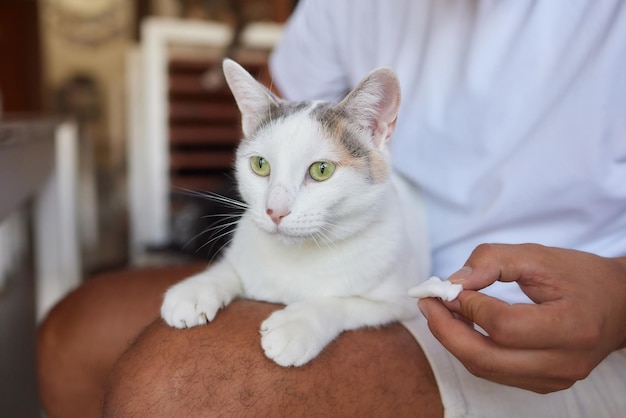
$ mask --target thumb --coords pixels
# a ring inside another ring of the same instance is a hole
[[[510,282],[519,280],[527,269],[528,265],[527,261],[535,251],[530,249],[531,244],[518,245],[500,244],[482,244],[477,247],[473,251],[463,267],[448,278],[449,281],[456,284],[462,284],[464,289],[475,290],[480,290],[492,284],[496,281]]]

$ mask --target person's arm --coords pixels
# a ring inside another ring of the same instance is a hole
[[[450,277],[451,281],[464,284],[464,290],[455,301],[443,303],[435,298],[420,299],[419,306],[427,319],[431,332],[473,374],[492,381],[541,393],[546,393],[568,388],[578,380],[585,378],[599,363],[614,350],[626,347],[626,257],[606,258],[578,251],[545,247],[533,244],[517,245],[488,244],[477,247],[461,270]],[[509,304],[475,291],[487,286],[497,280],[507,282],[516,281],[522,289],[536,304]],[[468,325],[467,319],[486,330],[487,336]]]

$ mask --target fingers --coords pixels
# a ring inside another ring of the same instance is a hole
[[[454,303],[445,306],[478,325],[486,331],[494,342],[506,347],[531,349],[564,348],[592,349],[598,342],[602,320],[591,310],[581,312],[577,304],[584,303],[582,298],[589,298],[588,284],[574,285],[582,266],[586,266],[598,258],[584,253],[541,246],[535,244],[513,245],[489,244],[477,247],[468,259],[466,266],[450,277],[450,281],[462,282],[464,289],[481,288],[496,281],[517,281],[521,288],[536,304],[520,304],[510,305],[497,299],[471,291],[463,291]],[[574,292],[582,293],[575,299],[571,297]]]
[[[491,245],[478,246],[461,270],[449,277],[450,282],[462,284],[464,289],[455,301],[443,303],[433,298],[419,301],[420,307],[427,317],[431,333],[473,374],[496,382],[544,393],[567,388],[584,377],[612,351],[624,344],[626,332],[623,320],[626,309],[622,301],[626,291],[626,270],[621,266],[622,259],[615,261],[579,251],[546,247],[532,244],[516,245]],[[477,292],[496,281],[508,282],[516,281],[520,287],[536,304],[517,304],[513,305]],[[478,325],[486,334],[477,331],[455,317],[462,317]]]
[[[500,383],[519,387],[541,393],[545,393],[566,388],[570,386],[585,373],[585,368],[572,366],[569,361],[564,363],[563,357],[557,350],[532,350],[504,347],[500,346],[488,337],[473,329],[455,318],[438,299],[429,298],[420,300],[419,306],[427,317],[429,327],[433,335],[474,375]]]
[[[465,318],[481,327],[491,338],[495,343],[504,347],[530,349],[550,349],[571,347],[572,339],[576,337],[580,330],[579,323],[568,317],[564,318],[558,309],[560,302],[546,303],[540,305],[526,304],[520,304],[510,305],[498,299],[472,291],[465,291],[460,294],[456,304],[452,305],[451,309]]]
[[[466,262],[464,267],[449,277],[449,280],[455,283],[462,283],[464,288],[475,290],[481,289],[497,281],[516,281],[521,275],[523,270],[520,261],[516,256],[519,251],[516,246],[512,246],[499,244],[482,244],[475,249]]]
[[[510,245],[504,244],[482,244],[475,249],[466,262],[465,266],[448,278],[451,282],[462,284],[464,289],[475,290],[480,290],[492,284],[496,281],[507,282],[518,282],[526,294],[535,302],[539,303],[559,298],[561,294],[553,283],[545,283],[550,278],[545,275],[546,266],[554,264],[554,249],[535,244]]]

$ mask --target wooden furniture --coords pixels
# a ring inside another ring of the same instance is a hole
[[[185,190],[214,191],[229,180],[228,174],[234,157],[233,150],[240,138],[240,114],[228,89],[223,83],[213,90],[207,90],[204,85],[207,70],[214,69],[218,77],[222,77],[220,63],[233,35],[231,28],[223,24],[211,22],[197,22],[173,19],[152,18],[144,20],[140,48],[130,53],[128,70],[129,110],[129,196],[131,261],[137,264],[147,249],[168,247],[171,243],[172,192]],[[256,75],[269,79],[266,66],[267,53],[257,49],[234,57]],[[254,25],[241,37],[245,39],[261,39],[253,31],[272,32],[263,26]]]
[[[0,224],[15,219],[16,211],[24,214],[23,218],[32,220],[32,254],[22,251],[23,262],[15,266],[0,295],[0,408],[0,416],[41,417],[38,403],[35,367],[35,323],[64,295],[81,280],[81,268],[76,216],[76,146],[77,138],[75,125],[52,120],[28,119],[11,120],[5,117],[0,123]],[[20,228],[0,228],[0,233],[11,235],[0,238],[0,252],[5,255],[15,249],[19,242],[28,243],[27,236],[18,236]],[[0,262],[15,261],[0,257]],[[8,270],[0,267],[0,275]]]
[[[41,318],[59,299],[80,282],[82,272],[77,221],[77,129],[73,123],[36,119],[22,119],[14,121],[6,120],[0,123],[0,220],[32,201],[33,242],[35,274],[37,291],[36,296],[37,318]]]
[[[216,190],[224,181],[224,173],[230,171],[233,159],[233,150],[240,138],[240,114],[226,85],[222,83],[217,89],[210,91],[204,87],[202,81],[205,73],[219,65],[219,61],[178,58],[170,61],[168,68],[168,80],[169,90],[168,94],[169,114],[168,120],[170,185],[173,189],[206,190]]]

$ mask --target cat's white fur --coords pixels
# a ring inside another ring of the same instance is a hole
[[[232,242],[221,259],[206,270],[175,285],[167,291],[161,310],[162,317],[172,327],[183,328],[204,324],[213,320],[219,309],[239,297],[286,304],[285,308],[274,312],[261,325],[261,344],[267,357],[284,366],[305,364],[319,354],[325,346],[343,331],[408,319],[418,314],[416,304],[407,294],[407,289],[425,280],[429,271],[429,251],[422,208],[417,191],[390,170],[387,142],[392,135],[400,99],[399,84],[389,68],[374,69],[336,108],[353,121],[343,128],[353,138],[359,138],[359,145],[368,155],[350,155],[340,141],[313,116],[323,103],[310,103],[280,114],[271,114],[287,104],[272,95],[235,62],[228,60],[224,63],[225,76],[241,110],[244,138],[237,151],[236,172],[241,194],[248,207],[238,223]],[[317,182],[308,176],[309,165],[318,161],[336,162],[336,170],[328,180]],[[261,156],[270,162],[271,174],[263,178],[252,171],[249,160],[254,156]]]

